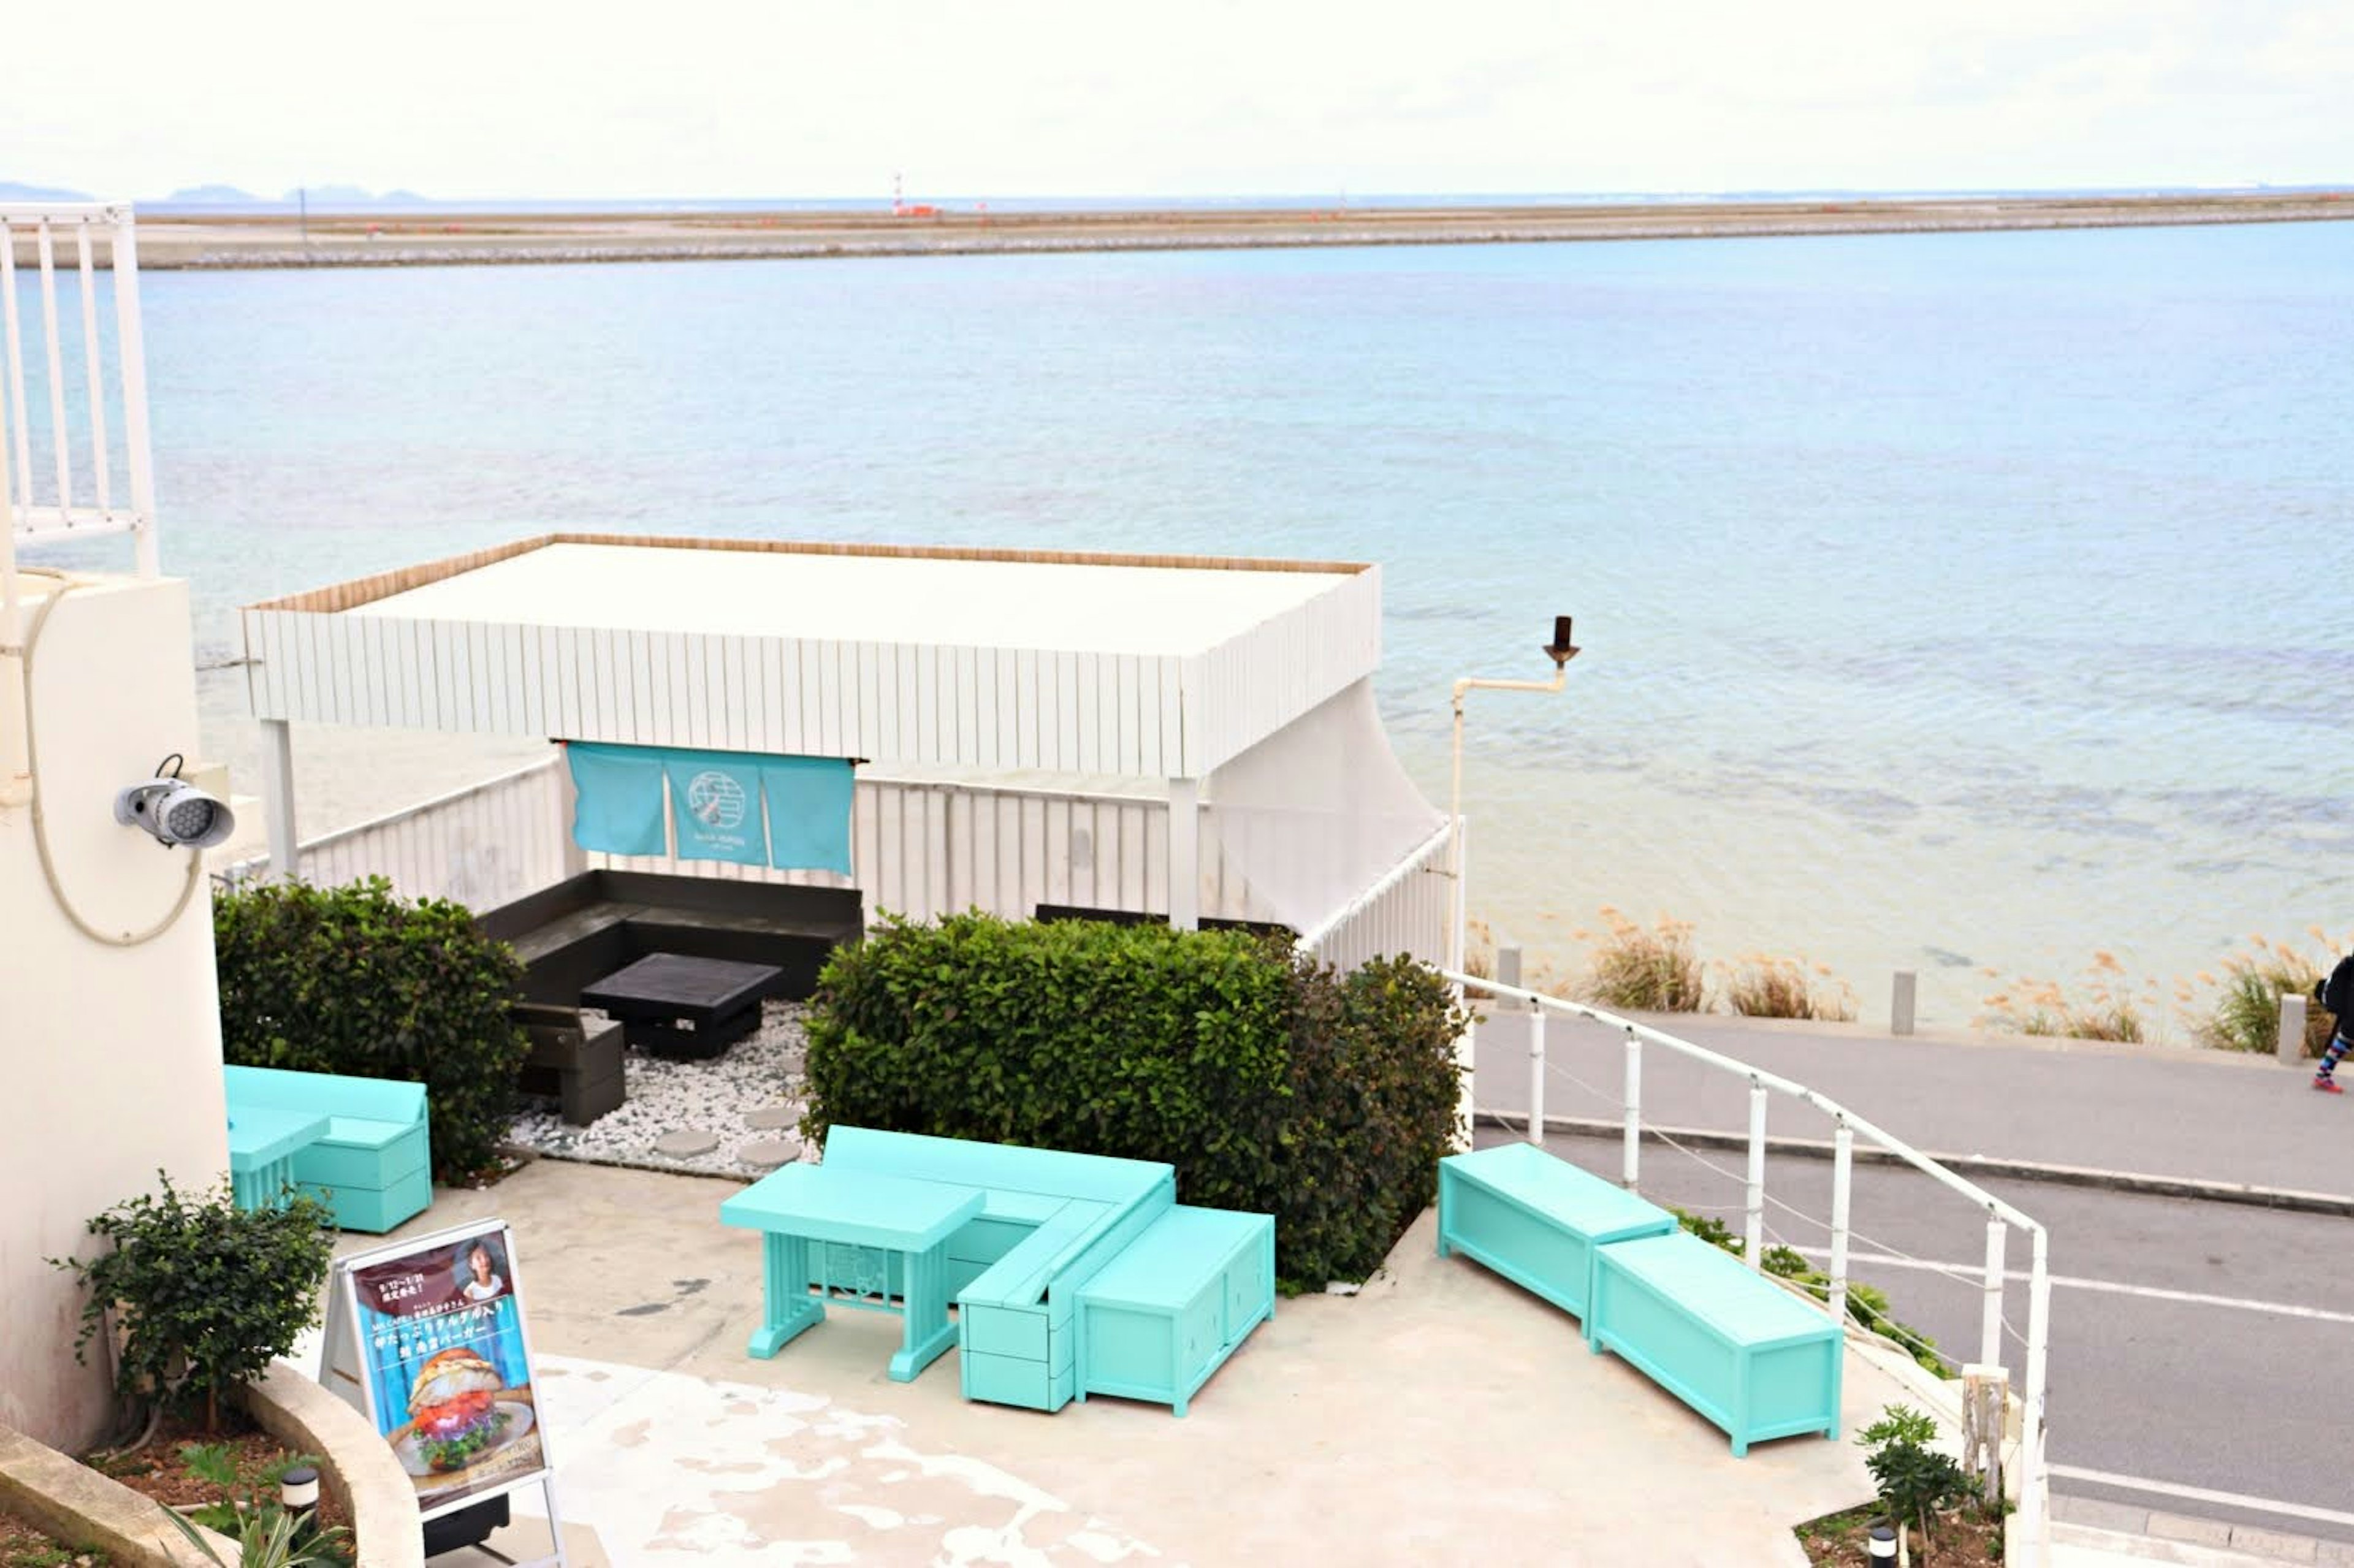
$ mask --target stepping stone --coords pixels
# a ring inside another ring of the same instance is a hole
[[[802,1107],[795,1105],[780,1105],[752,1111],[744,1117],[746,1127],[755,1130],[770,1131],[790,1128],[798,1125],[802,1116]]]
[[[761,1139],[748,1141],[737,1150],[737,1158],[740,1163],[766,1169],[773,1169],[794,1160],[801,1151],[798,1141],[785,1139]]]
[[[673,1158],[691,1158],[709,1153],[717,1148],[718,1139],[714,1134],[699,1130],[684,1129],[664,1133],[655,1140],[653,1147],[655,1153]]]

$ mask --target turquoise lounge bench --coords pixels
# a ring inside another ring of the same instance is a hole
[[[431,1205],[429,1140],[425,1090],[422,1084],[231,1065],[224,1068],[228,1107],[233,1119],[240,1108],[302,1112],[328,1118],[325,1133],[292,1151],[287,1169],[295,1185],[329,1205],[340,1228],[378,1234],[388,1232]]]
[[[1670,1212],[1524,1141],[1444,1158],[1439,1161],[1437,1254],[1443,1257],[1459,1252],[1583,1320],[1586,1316],[1597,1252],[1614,1242],[1674,1233],[1678,1223]]]
[[[1173,1168],[1162,1163],[835,1126],[826,1139],[822,1168],[927,1181],[979,1190],[984,1206],[945,1243],[949,1283],[956,1303],[960,1378],[966,1398],[1051,1411],[1094,1393],[1157,1400],[1182,1414],[1186,1402],[1256,1324],[1273,1315],[1273,1219],[1176,1206]],[[880,1278],[897,1295],[896,1256],[831,1247],[822,1264],[812,1258],[812,1285],[836,1289]],[[1124,1325],[1119,1334],[1106,1331],[1099,1358],[1083,1322],[1089,1284],[1118,1266],[1125,1285],[1093,1303],[1096,1322]],[[1145,1349],[1156,1330],[1133,1325],[1156,1317],[1170,1321],[1161,1337],[1172,1342],[1158,1361]],[[1206,1298],[1216,1309],[1208,1316],[1193,1305]],[[1211,1327],[1215,1343],[1200,1343]]]
[[[1591,1350],[1614,1351],[1729,1435],[1734,1456],[1744,1456],[1752,1442],[1807,1433],[1838,1436],[1843,1352],[1841,1332],[1830,1319],[1717,1246],[1679,1232],[1606,1245],[1599,1250],[1585,1330]]]

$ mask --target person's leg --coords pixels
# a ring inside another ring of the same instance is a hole
[[[2340,1090],[2334,1078],[2334,1072],[2339,1061],[2354,1049],[2354,1043],[2342,1026],[2334,1034],[2318,1065],[2314,1081],[2315,1087],[2335,1092]]]

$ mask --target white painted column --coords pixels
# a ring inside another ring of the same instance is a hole
[[[1529,1027],[1529,1114],[1526,1136],[1529,1143],[1543,1147],[1545,1113],[1546,1023],[1544,1010],[1540,1005],[1530,1008]]]
[[[1764,1201],[1767,1100],[1767,1089],[1753,1078],[1750,1093],[1749,1139],[1745,1191],[1745,1260],[1753,1271],[1761,1271],[1764,1245]]]
[[[1199,928],[1199,781],[1192,778],[1173,778],[1169,780],[1168,873],[1170,924],[1180,930]]]
[[[1848,1319],[1847,1308],[1853,1142],[1853,1132],[1843,1115],[1837,1119],[1834,1142],[1834,1164],[1828,1309],[1833,1320],[1844,1330]]]
[[[2007,1224],[1998,1215],[1990,1214],[1987,1223],[1985,1267],[1982,1278],[1982,1314],[1979,1363],[1992,1367],[2002,1366],[2002,1314],[2006,1277]]]
[[[263,790],[270,860],[270,878],[280,881],[293,880],[299,874],[300,866],[295,819],[293,766],[289,720],[263,720]]]
[[[1640,1121],[1641,1051],[1639,1040],[1630,1025],[1625,1033],[1625,1063],[1622,1093],[1624,1123],[1623,1144],[1622,1185],[1631,1192],[1638,1188],[1639,1165]]]

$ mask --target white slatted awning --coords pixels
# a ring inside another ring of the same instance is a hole
[[[866,758],[876,763],[1168,779],[1200,778],[1375,671],[1380,654],[1379,569],[1362,564],[942,549],[775,541],[675,540],[562,533],[251,606],[242,611],[252,712],[263,719]]]

